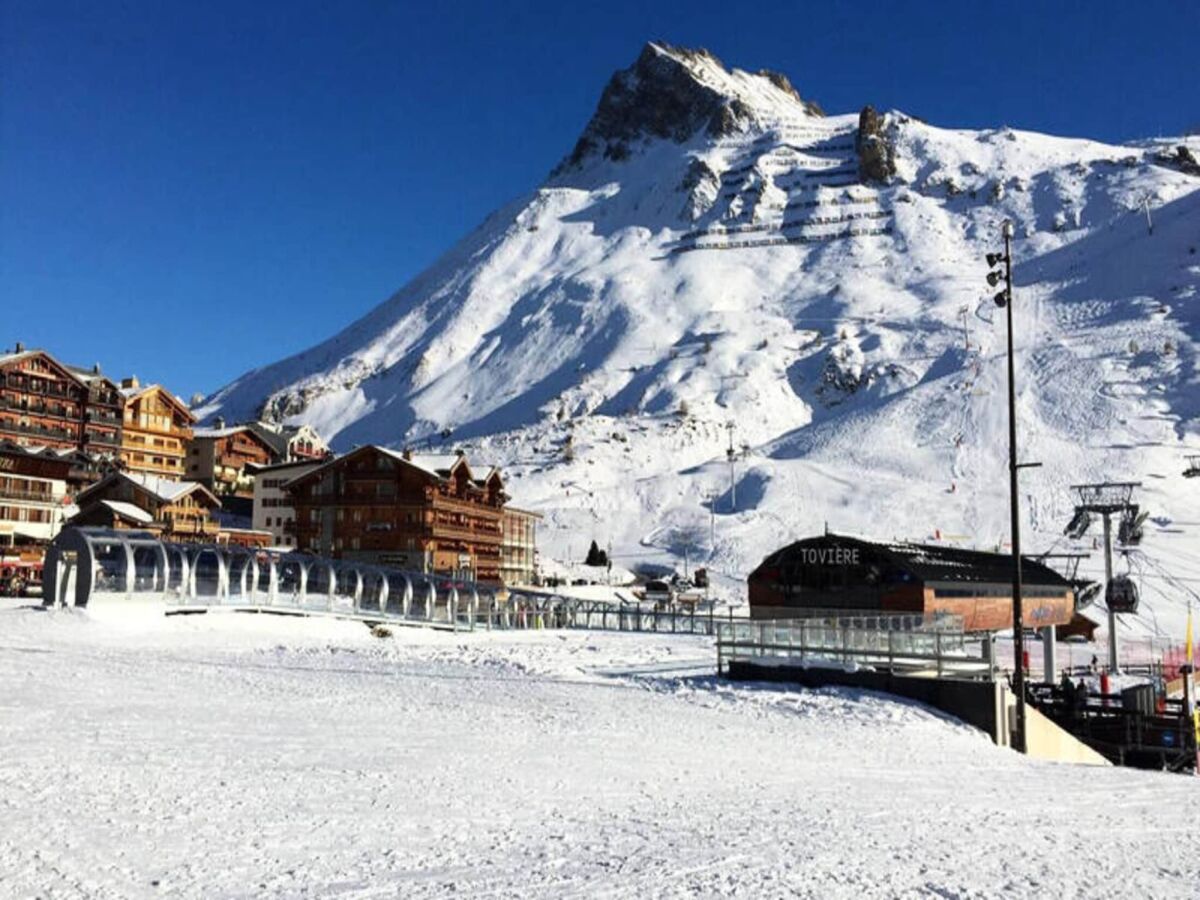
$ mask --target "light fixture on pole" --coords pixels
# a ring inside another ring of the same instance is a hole
[[[1008,410],[1009,414],[1009,475],[1011,536],[1013,565],[1012,580],[1012,617],[1015,665],[1013,687],[1016,703],[1016,720],[1012,746],[1019,752],[1026,752],[1026,729],[1023,610],[1022,605],[1022,580],[1018,496],[1018,476],[1016,419],[1015,396],[1015,369],[1013,332],[1011,244],[1014,230],[1011,220],[1005,220],[1002,229],[1004,252],[987,254],[986,259],[990,271],[987,276],[988,285],[994,287],[1003,281],[1004,288],[993,297],[996,305],[1007,310]],[[1003,270],[994,268],[1003,262]]]

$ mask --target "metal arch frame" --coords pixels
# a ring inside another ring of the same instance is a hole
[[[354,560],[339,560],[228,545],[172,543],[148,532],[67,526],[53,542],[47,554],[46,606],[87,606],[90,600],[116,601],[120,607],[134,601],[161,603],[164,612],[193,610],[224,609],[335,616],[373,622],[395,622],[448,629],[572,627],[578,617],[579,603],[557,594],[509,593],[500,588],[448,576],[402,570]],[[102,586],[94,576],[104,555],[112,557],[113,582]],[[140,552],[151,547],[153,555]]]

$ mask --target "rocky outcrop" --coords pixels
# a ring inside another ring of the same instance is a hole
[[[682,214],[690,220],[694,221],[710,209],[720,192],[720,177],[703,159],[692,158],[679,189],[688,195]]]
[[[887,183],[896,174],[894,145],[886,133],[886,120],[870,105],[866,105],[860,113],[858,133],[856,139],[856,149],[858,156],[860,177],[866,182]]]
[[[816,116],[825,116],[824,111],[820,105],[814,101],[808,101],[803,99],[786,75],[766,69],[761,69],[756,74],[766,79],[786,94],[790,96],[802,105],[808,114]]]
[[[570,155],[556,168],[555,174],[577,166],[592,155],[618,161],[627,157],[638,141],[655,138],[683,142],[702,130],[714,139],[747,131],[758,120],[754,109],[732,89],[719,87],[727,71],[719,59],[704,49],[692,50],[659,43],[648,43],[632,66],[613,75],[603,93],[596,111]],[[802,104],[809,114],[822,115],[818,106],[803,101],[790,81],[781,74],[765,71],[758,73],[785,94]]]
[[[1200,162],[1188,147],[1184,145],[1178,145],[1173,153],[1164,151],[1155,156],[1155,161],[1160,164],[1169,166],[1189,175],[1200,176]]]

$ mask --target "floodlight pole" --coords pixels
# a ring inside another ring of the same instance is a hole
[[[1019,752],[1026,752],[1026,728],[1023,615],[1021,558],[1018,499],[1018,475],[1019,471],[1017,447],[1014,343],[1013,332],[1012,257],[1011,242],[1014,231],[1011,220],[1006,220],[1002,226],[1005,245],[1005,285],[1007,320],[1009,443],[1011,541],[1013,562],[1012,593],[1015,671],[1013,684],[1016,702],[1016,724],[1013,737],[1013,748]]]

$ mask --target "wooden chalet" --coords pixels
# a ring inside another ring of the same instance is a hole
[[[272,446],[276,463],[310,462],[323,461],[332,455],[328,446],[315,429],[306,424],[296,426],[280,425],[260,421],[249,423],[248,427]]]
[[[152,529],[168,541],[217,543],[220,530],[212,515],[220,506],[220,499],[203,485],[196,482],[171,480],[141,473],[114,472],[81,493],[77,499],[79,511],[71,520],[71,524],[127,528]]]
[[[226,427],[223,420],[218,419],[212,428],[195,428],[188,446],[187,478],[200,482],[220,497],[232,496],[243,497],[249,501],[253,494],[253,470],[247,466],[264,466],[279,460],[274,446],[248,424]]]
[[[839,535],[829,534],[798,541],[771,554],[748,576],[751,616],[757,618],[781,618],[804,615],[806,611],[827,610],[858,614],[887,612],[931,614],[941,612],[961,616],[966,631],[1000,631],[1012,627],[1012,556],[952,547],[895,542],[875,542]],[[1029,628],[1070,624],[1075,610],[1073,583],[1045,565],[1026,559],[1022,561],[1024,622]]]
[[[44,350],[27,350],[19,343],[14,350],[0,355],[0,438],[25,446],[39,446],[80,451],[98,460],[119,458],[121,443],[121,398],[116,384],[102,374],[97,365],[90,370],[63,364]]]
[[[302,475],[287,485],[295,512],[294,529],[298,548],[334,558],[356,559],[416,570],[456,574],[486,582],[500,582],[503,535],[502,520],[506,496],[500,471],[494,468],[477,479],[464,455],[433,457],[398,452],[375,446],[364,446]]]
[[[121,459],[124,470],[180,481],[184,477],[188,443],[192,438],[196,419],[182,400],[158,384],[141,385],[135,376],[122,381],[120,391],[123,403]]]

